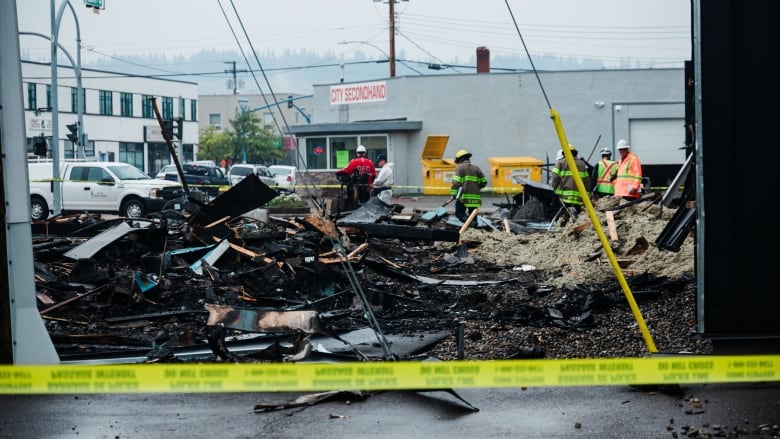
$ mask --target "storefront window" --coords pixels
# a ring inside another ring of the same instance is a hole
[[[306,138],[306,157],[308,169],[328,169],[327,158],[327,138],[323,137],[318,138]]]
[[[142,170],[144,169],[144,152],[142,143],[137,143],[119,142],[119,161],[133,165]]]
[[[358,145],[358,139],[354,136],[347,137],[330,137],[330,167],[333,169],[337,169],[345,167],[349,161],[356,156],[355,151]]]
[[[381,154],[387,155],[388,135],[380,135],[346,136],[314,137],[310,137],[300,140],[306,143],[306,166],[309,170],[332,169],[341,169],[352,159],[356,157],[357,146],[361,144],[367,148],[367,158],[373,161]]]
[[[366,147],[367,151],[367,158],[375,162],[378,156],[383,154],[387,155],[387,135],[375,135],[373,136],[360,136],[360,143]]]

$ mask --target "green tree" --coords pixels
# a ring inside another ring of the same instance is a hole
[[[218,132],[214,126],[210,126],[202,131],[199,137],[198,159],[212,160],[219,165],[222,159],[227,159],[232,157],[232,152],[231,141],[227,132]]]
[[[246,163],[269,163],[283,156],[283,151],[278,146],[277,136],[269,130],[262,128],[260,119],[253,112],[237,113],[235,118],[230,120],[231,129],[224,132],[217,132],[212,126],[200,134],[199,158],[214,160],[217,164],[223,159],[231,159],[235,162],[242,162],[244,151],[246,155]]]

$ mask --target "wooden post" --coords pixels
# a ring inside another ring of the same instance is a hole
[[[478,212],[478,208],[475,208],[469,216],[464,224],[459,231],[459,235],[460,233],[461,235],[465,232],[476,217]]]

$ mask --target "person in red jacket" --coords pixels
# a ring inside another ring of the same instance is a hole
[[[347,176],[351,177],[350,187],[349,188],[352,192],[352,201],[349,203],[356,208],[357,202],[364,203],[370,198],[370,190],[377,173],[373,161],[366,157],[366,149],[364,145],[359,145],[356,150],[357,157],[351,160],[346,167],[336,172],[336,176]]]
[[[614,182],[614,195],[625,200],[634,200],[640,197],[642,185],[642,170],[641,163],[637,155],[630,151],[630,145],[624,139],[620,139],[617,143],[617,148],[620,155],[620,159],[618,165],[617,176]]]
[[[366,149],[364,145],[359,145],[356,150],[356,157],[349,162],[346,167],[341,170],[336,172],[337,175],[367,175],[367,184],[369,185],[373,184],[373,181],[377,174],[373,161],[372,161],[366,157]]]

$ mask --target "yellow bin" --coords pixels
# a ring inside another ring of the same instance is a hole
[[[445,135],[429,135],[426,140],[420,159],[422,167],[423,194],[436,195],[449,195],[450,189],[456,165],[453,160],[444,159],[443,155],[446,148],[449,136]]]
[[[490,165],[490,181],[493,193],[518,193],[523,191],[523,185],[515,182],[514,176],[521,177],[532,181],[541,182],[542,170],[543,161],[529,156],[518,156],[516,157],[500,157],[488,158]]]

